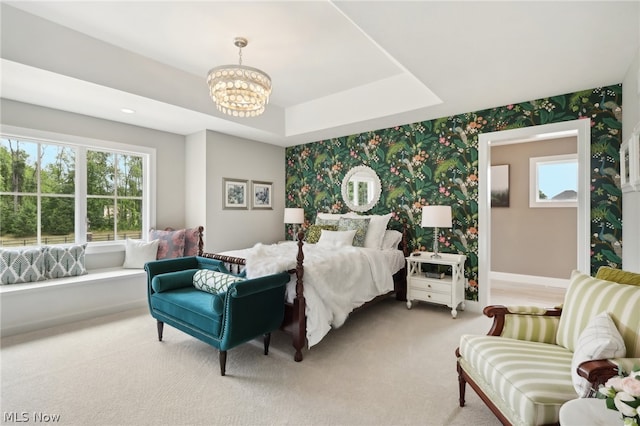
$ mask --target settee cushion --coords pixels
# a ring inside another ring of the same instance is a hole
[[[597,279],[574,270],[571,277],[569,286],[565,298],[563,310],[558,327],[557,343],[573,352],[576,350],[578,338],[591,319],[602,312],[609,312],[613,321],[623,338],[626,348],[626,357],[640,357],[640,336],[637,332],[640,328],[640,309],[633,308],[640,305],[640,290],[637,286],[621,284]]]
[[[577,370],[578,366],[585,361],[623,357],[626,355],[626,349],[622,337],[607,312],[602,312],[593,318],[582,332],[579,338],[573,357],[571,368],[573,384],[579,397],[588,397],[592,390],[589,381],[578,375]]]
[[[46,279],[45,256],[45,247],[33,247],[31,248],[10,249],[4,248],[0,248],[0,284],[11,284],[20,283],[41,281]]]
[[[191,327],[195,327],[199,329],[204,333],[210,335],[219,336],[220,334],[222,319],[222,310],[214,308],[224,306],[219,300],[221,296],[197,290],[192,286],[181,288],[166,292],[154,293],[150,298],[150,303],[152,308],[172,317],[179,322],[187,324]]]
[[[507,416],[512,419],[520,419],[518,423],[535,425],[553,423],[557,422],[559,410],[562,404],[576,397],[576,393],[571,381],[571,370],[572,352],[563,347],[545,343],[524,341],[496,336],[470,335],[462,335],[460,343],[461,365],[483,389],[502,411],[507,411]]]
[[[151,287],[155,293],[159,293],[187,287],[187,288],[191,287],[193,275],[199,270],[197,269],[186,269],[184,270],[164,273],[154,276],[151,283]]]
[[[214,294],[226,292],[230,285],[236,282],[246,280],[244,278],[221,272],[205,269],[200,269],[193,274],[193,286],[198,289],[204,291]]]

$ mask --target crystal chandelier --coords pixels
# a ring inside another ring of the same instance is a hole
[[[258,69],[242,65],[242,48],[247,46],[246,38],[236,37],[233,44],[239,48],[239,65],[226,65],[213,68],[209,71],[207,79],[210,91],[210,95],[219,110],[223,113],[236,117],[254,117],[263,113],[271,92],[271,79],[267,74]]]

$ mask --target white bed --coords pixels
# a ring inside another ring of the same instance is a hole
[[[403,252],[397,249],[385,250],[360,247],[313,244],[304,244],[304,288],[303,293],[306,300],[305,312],[307,319],[307,343],[309,347],[318,343],[332,328],[340,327],[353,310],[380,295],[394,291],[393,275],[404,268],[405,260]],[[291,241],[271,245],[257,244],[249,249],[229,251],[219,254],[246,259],[247,278],[253,278],[296,268],[297,242]],[[296,294],[296,280],[294,275],[287,287],[287,301],[291,304]]]

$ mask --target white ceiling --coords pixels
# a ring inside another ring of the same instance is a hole
[[[89,2],[85,1],[2,1],[1,97],[185,135],[208,129],[282,146],[286,146],[451,115],[621,82],[640,46],[640,3],[636,1],[502,1],[498,2],[418,1],[194,1]],[[232,44],[235,36],[247,37],[249,44],[243,51],[243,64],[265,70],[273,79],[273,92],[266,113],[256,118],[233,119],[219,113],[208,96],[205,76],[211,67],[238,62],[238,49]],[[121,108],[133,108],[136,114],[122,114]]]

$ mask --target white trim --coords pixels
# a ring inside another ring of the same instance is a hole
[[[567,288],[570,280],[550,277],[536,276],[520,274],[506,273],[505,272],[489,271],[490,279],[493,280],[506,281],[516,283],[528,284],[545,287]]]
[[[490,288],[489,269],[491,264],[490,245],[491,228],[490,191],[489,169],[491,164],[490,146],[503,145],[530,141],[540,139],[548,139],[553,136],[564,135],[577,135],[578,164],[577,255],[577,270],[590,275],[590,160],[591,144],[590,119],[581,119],[556,123],[480,134],[478,140],[479,162],[479,186],[478,201],[479,205],[478,220],[478,280],[479,290],[478,299],[481,306],[489,305],[490,298]]]

